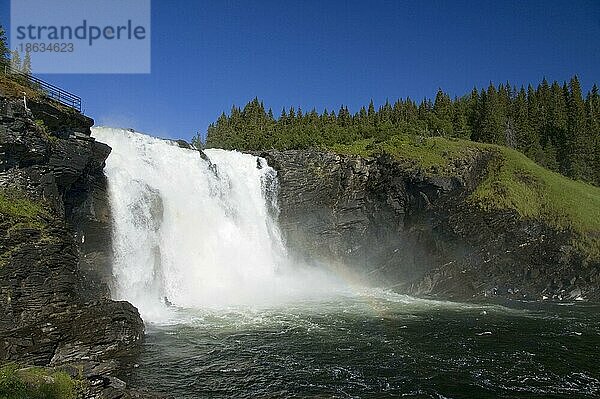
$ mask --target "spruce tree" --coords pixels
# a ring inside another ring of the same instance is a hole
[[[471,131],[468,118],[469,112],[469,101],[468,97],[461,99],[455,99],[453,104],[452,117],[452,124],[453,136],[456,137],[468,139],[471,135]]]
[[[449,96],[440,89],[437,92],[433,108],[434,117],[432,123],[432,128],[434,135],[452,135],[453,130],[452,127],[452,102]]]
[[[499,101],[497,90],[494,85],[490,83],[485,95],[482,99],[482,109],[480,129],[481,129],[480,136],[481,134],[480,141],[497,144],[505,144],[504,125],[504,118]]]
[[[2,25],[0,25],[0,65],[2,68],[2,72],[4,71],[4,67],[8,66],[10,61],[10,55],[11,53],[9,49],[5,31]]]
[[[568,111],[567,126],[567,138],[566,142],[568,150],[569,164],[568,174],[571,178],[588,180],[591,174],[589,169],[590,165],[591,155],[589,150],[590,146],[590,141],[586,133],[585,124],[585,106],[581,91],[581,87],[577,76],[574,76],[569,83]]]
[[[21,58],[19,53],[16,49],[11,52],[11,66],[10,64],[11,69],[15,71],[16,72],[20,72],[22,68]]]
[[[507,81],[507,85],[500,84],[498,88],[498,111],[497,111],[501,126],[501,134],[498,142],[513,148],[517,147],[516,136],[517,134],[515,124],[515,119],[512,113],[512,95],[510,85]]]
[[[27,75],[31,75],[32,71],[31,64],[31,55],[29,51],[26,51],[24,57],[21,72]]]
[[[371,98],[369,105],[368,104],[367,115],[368,125],[373,126],[375,126],[375,110],[373,101]]]
[[[480,122],[480,98],[478,88],[474,87],[471,92],[468,99],[467,112],[467,122],[468,122],[471,134],[470,138],[474,140],[478,140],[478,130]]]
[[[594,84],[591,90],[588,94],[586,100],[587,128],[591,136],[592,156],[592,180],[595,185],[600,185],[600,96],[598,92],[598,87]]]
[[[568,168],[568,158],[566,148],[566,130],[567,120],[566,101],[563,89],[555,80],[550,87],[550,107],[548,111],[548,124],[547,131],[540,138],[541,145],[544,151],[544,160],[543,165],[553,170],[565,173]]]
[[[358,114],[358,121],[360,125],[365,125],[368,123],[367,116],[367,112],[364,106],[362,106],[359,111]]]
[[[516,90],[508,82],[497,87],[492,84],[485,90],[473,89],[469,95],[452,99],[440,89],[433,102],[426,98],[418,104],[409,98],[397,100],[392,106],[388,100],[376,111],[372,101],[353,115],[343,104],[337,112],[325,110],[320,116],[314,109],[306,115],[300,108],[290,108],[289,116],[284,107],[279,118],[275,120],[270,110],[266,112],[263,103],[256,98],[250,101],[242,110],[234,105],[229,116],[222,114],[215,123],[208,127],[206,145],[233,149],[248,150],[268,148],[284,149],[329,146],[336,144],[349,144],[363,138],[372,138],[376,143],[398,134],[432,135],[439,134],[470,138],[478,141],[508,145],[516,148],[541,164],[564,174],[600,185],[600,96],[595,84],[584,100],[578,80],[574,78],[562,87],[556,81],[549,85],[545,79],[534,89],[532,85]]]
[[[529,116],[527,97],[524,87],[522,87],[518,93],[514,103],[513,112],[515,120],[516,134],[516,148],[522,152],[529,156],[535,151],[534,136],[532,132],[532,128]]]

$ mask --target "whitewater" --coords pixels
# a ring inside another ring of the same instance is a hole
[[[113,296],[117,299],[128,300],[136,306],[146,321],[159,321],[172,316],[171,308],[201,308],[240,305],[270,305],[329,294],[344,288],[333,276],[305,265],[301,267],[290,262],[277,222],[277,175],[264,159],[234,151],[215,149],[204,150],[207,160],[195,149],[181,148],[176,142],[157,138],[128,130],[99,127],[93,129],[93,137],[111,146],[112,151],[105,165],[113,223]]]

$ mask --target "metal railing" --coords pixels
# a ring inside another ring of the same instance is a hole
[[[49,98],[69,107],[73,108],[79,112],[81,112],[81,98],[54,85],[28,74],[23,73],[9,66],[6,66],[4,71],[6,75],[15,75],[31,84],[35,88],[41,90]]]

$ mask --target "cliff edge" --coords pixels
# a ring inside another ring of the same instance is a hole
[[[88,388],[85,398],[112,393],[113,397],[125,397],[124,385],[111,375],[127,364],[127,360],[143,338],[144,326],[137,309],[130,304],[109,299],[110,270],[110,214],[106,194],[106,183],[102,170],[111,148],[89,137],[93,120],[61,105],[42,98],[31,98],[25,107],[23,101],[0,92],[0,309],[0,361],[40,366],[67,367],[75,377],[84,379]]]

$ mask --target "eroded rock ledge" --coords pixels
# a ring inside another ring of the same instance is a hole
[[[279,198],[281,228],[294,255],[308,261],[322,260],[331,264],[340,263],[348,265],[363,279],[367,279],[405,293],[460,299],[491,297],[538,299],[577,299],[600,300],[600,264],[590,261],[571,244],[571,233],[555,230],[539,220],[524,220],[511,211],[484,211],[469,203],[468,196],[484,176],[492,154],[482,151],[455,165],[451,177],[427,174],[412,166],[400,163],[387,156],[370,159],[313,151],[269,151],[261,154],[278,171],[280,186]]]
[[[22,101],[0,96],[0,192],[5,212],[0,214],[0,348],[0,360],[43,366],[75,366],[90,382],[89,398],[111,391],[111,397],[128,397],[124,385],[110,375],[127,364],[127,360],[143,338],[144,326],[137,309],[127,302],[109,300],[110,268],[110,212],[107,201],[105,180],[102,170],[111,148],[90,138],[91,119],[50,102],[28,102],[29,110],[25,109]]]

